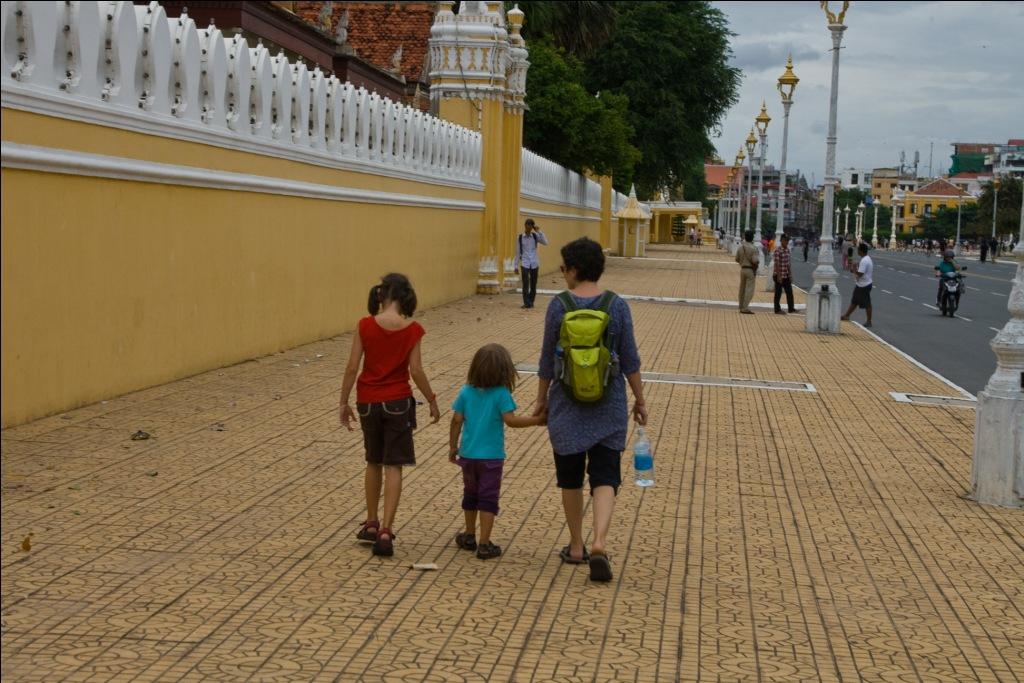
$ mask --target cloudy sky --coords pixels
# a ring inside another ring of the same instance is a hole
[[[912,162],[914,150],[921,152],[920,176],[928,173],[929,143],[934,143],[933,174],[948,173],[953,141],[1005,142],[1009,138],[1024,138],[1024,2],[860,2],[850,3],[840,59],[837,168],[869,168],[897,165],[901,149]],[[747,135],[764,97],[773,120],[768,129],[767,160],[777,166],[781,151],[782,109],[775,83],[785,68],[786,55],[792,52],[795,72],[800,79],[791,108],[787,168],[799,170],[820,184],[823,180],[831,64],[831,40],[819,2],[714,2],[728,16],[733,32],[734,65],[744,70],[739,102],[729,113],[715,142],[721,156],[730,161]],[[832,2],[833,12],[842,3]]]

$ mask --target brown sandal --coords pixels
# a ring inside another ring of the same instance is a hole
[[[372,547],[372,554],[379,556],[391,556],[394,554],[393,543],[394,534],[389,528],[380,528],[375,541]],[[387,538],[382,537],[387,536]]]
[[[379,521],[374,521],[366,520],[361,526],[357,532],[356,537],[359,542],[364,543],[372,543],[376,541],[379,528]]]

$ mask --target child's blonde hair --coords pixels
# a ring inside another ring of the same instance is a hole
[[[478,388],[490,388],[504,385],[510,392],[514,391],[518,376],[509,351],[503,346],[499,344],[487,344],[479,349],[474,356],[469,369],[467,381],[472,386]]]

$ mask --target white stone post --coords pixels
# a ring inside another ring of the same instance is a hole
[[[829,28],[833,45],[832,74],[830,96],[828,133],[826,140],[825,183],[821,239],[824,248],[819,250],[818,265],[813,274],[813,285],[807,297],[806,316],[806,331],[836,333],[840,330],[841,299],[836,284],[839,276],[834,267],[834,256],[831,247],[831,218],[838,179],[836,175],[836,140],[839,56],[843,33],[847,28],[842,22],[845,9],[837,18],[826,10],[829,17]]]
[[[879,203],[877,200],[872,204],[873,214],[873,222],[872,245],[875,249],[879,248],[878,235],[878,211]]]
[[[972,496],[978,503],[1020,508],[1024,506],[1024,201],[1022,203],[1018,242],[1010,257],[1017,261],[1017,266],[1008,304],[1010,319],[992,341],[991,346],[997,358],[997,369],[978,396],[972,469]]]

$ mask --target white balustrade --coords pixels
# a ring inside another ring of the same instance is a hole
[[[272,56],[263,45],[250,45],[239,35],[227,37],[214,25],[199,30],[187,14],[171,18],[157,1],[142,6],[123,1],[39,2],[2,2],[2,71],[0,75],[5,105],[129,129],[299,159],[306,155],[313,163],[366,168],[377,166],[387,174],[431,177],[459,184],[480,185],[481,135],[325,74],[320,70],[289,62],[282,52]],[[587,206],[600,202],[589,182],[537,156],[529,187],[547,199]],[[473,49],[465,54],[466,63],[482,69],[488,56]]]
[[[521,193],[541,200],[596,210],[600,210],[601,192],[600,184],[524,148],[522,157],[521,180]]]

